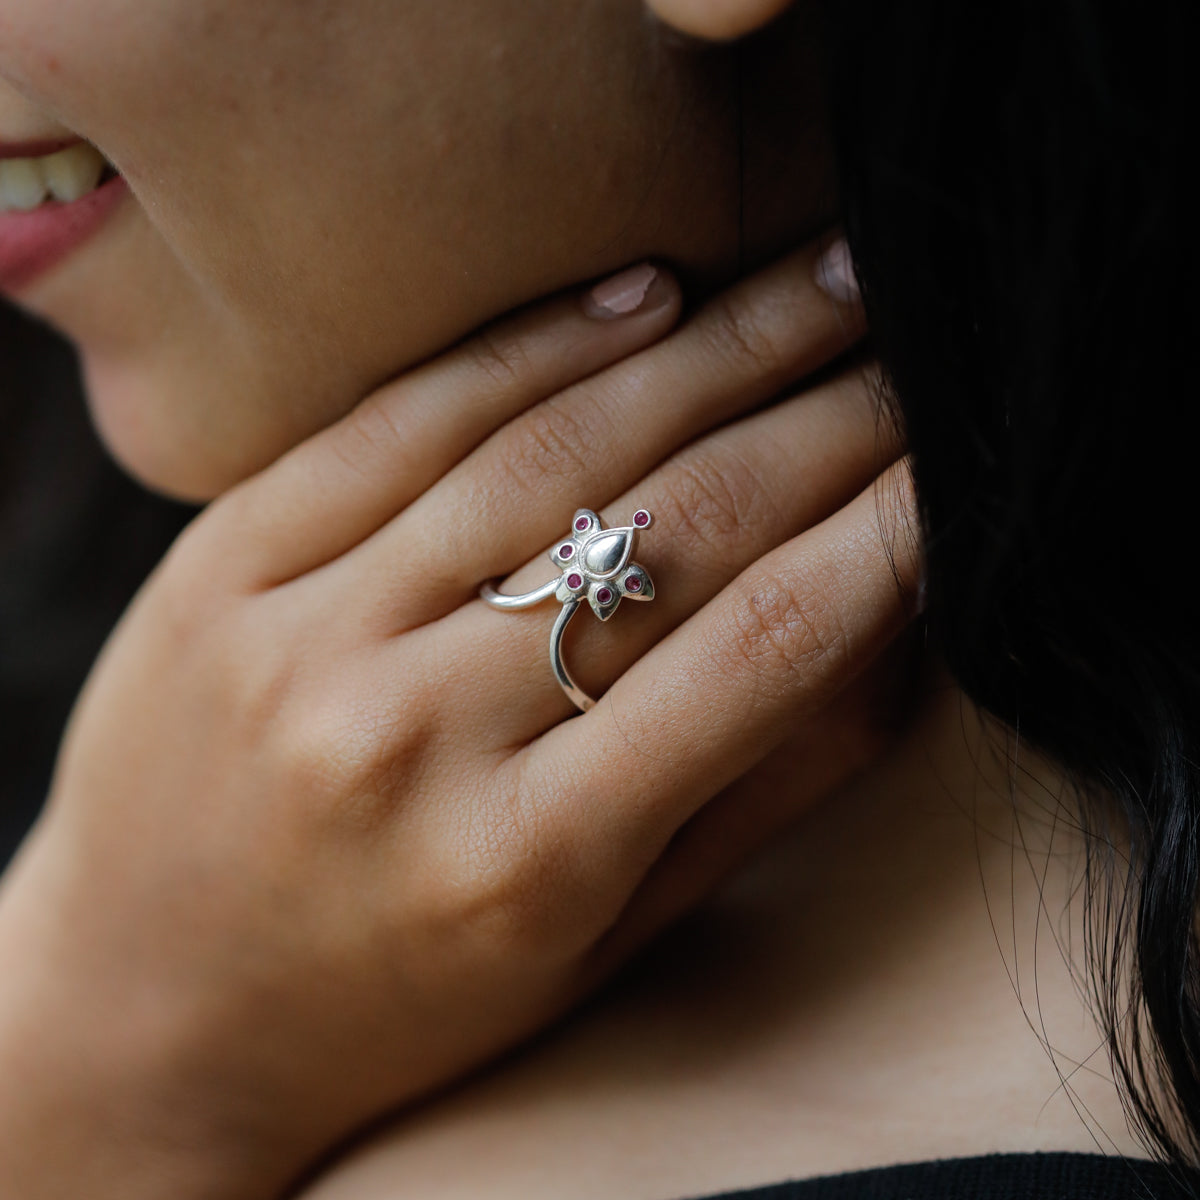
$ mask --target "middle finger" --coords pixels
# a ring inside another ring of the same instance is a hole
[[[858,310],[836,305],[815,285],[816,246],[789,256],[709,303],[673,338],[552,398],[505,426],[385,527],[335,565],[340,589],[352,578],[354,593],[382,606],[377,612],[381,633],[397,633],[443,617],[471,598],[482,579],[506,573],[563,535],[563,510],[606,505],[681,446],[735,416],[758,407],[843,353],[862,332]]]

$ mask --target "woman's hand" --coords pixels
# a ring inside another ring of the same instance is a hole
[[[817,290],[812,249],[784,261],[711,303],[662,343],[679,310],[675,285],[660,272],[636,312],[602,321],[569,296],[520,314],[371,396],[349,416],[213,504],[182,536],[123,619],[84,690],[68,730],[47,814],[7,879],[0,908],[0,1192],[29,1200],[72,1193],[85,1178],[90,1196],[266,1196],[360,1123],[456,1077],[553,1020],[714,885],[757,844],[856,767],[880,730],[870,707],[835,703],[908,624],[914,567],[897,446],[858,367],[762,407],[839,356],[859,335],[857,312]],[[544,555],[585,505],[619,526],[644,507],[655,517],[638,550],[658,593],[603,626],[581,613],[565,653],[582,686],[602,702],[576,717],[547,662],[553,607],[498,613],[475,598],[481,581],[517,571],[502,590],[524,591],[557,574]],[[790,733],[821,731],[811,774],[768,810],[745,812],[723,790]],[[607,289],[626,308],[646,286],[645,270]]]

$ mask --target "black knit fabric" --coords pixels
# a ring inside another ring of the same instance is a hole
[[[1173,1200],[1200,1195],[1200,1179],[1194,1176],[1178,1181],[1168,1169],[1156,1163],[1097,1155],[1054,1153],[996,1155],[901,1165],[804,1180],[705,1197],[697,1200]]]

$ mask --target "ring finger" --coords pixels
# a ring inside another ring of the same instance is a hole
[[[842,508],[901,453],[900,439],[880,411],[864,368],[854,368],[821,386],[710,435],[679,452],[610,506],[608,525],[626,525],[637,507],[651,510],[655,522],[638,547],[637,558],[655,582],[655,600],[600,626],[585,610],[575,618],[565,649],[570,669],[586,694],[599,695],[633,662],[705,604],[753,561]],[[461,706],[467,720],[479,721],[478,735],[511,746],[531,739],[573,711],[549,668],[547,649],[555,601],[526,613],[502,614],[473,603],[427,631],[438,639],[443,666],[460,665],[450,676],[479,680],[469,664],[487,661],[495,704]],[[542,555],[501,588],[510,593],[533,589],[555,573]],[[559,522],[568,524],[571,512],[563,512]]]

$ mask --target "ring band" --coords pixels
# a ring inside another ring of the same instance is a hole
[[[513,611],[532,607],[554,596],[562,605],[550,634],[550,665],[564,692],[581,711],[587,711],[596,704],[573,680],[562,657],[562,641],[567,625],[585,598],[600,621],[608,621],[624,598],[646,602],[654,598],[654,585],[646,569],[631,559],[638,534],[651,526],[652,516],[646,509],[638,509],[629,526],[605,529],[597,513],[582,508],[573,515],[571,534],[548,550],[548,556],[561,569],[561,576],[527,593],[512,595],[498,592],[490,582],[480,588],[480,597],[495,609]]]

